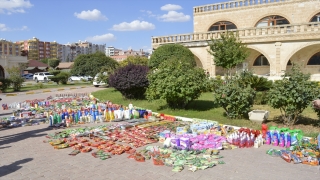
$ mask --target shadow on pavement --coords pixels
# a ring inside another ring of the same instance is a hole
[[[22,168],[22,166],[20,166],[20,165],[28,162],[33,160],[33,158],[25,158],[27,159],[23,159],[15,162],[9,165],[7,165],[0,167],[0,177],[2,177],[14,172]]]
[[[5,147],[0,147],[0,149],[3,149],[11,147],[12,146],[3,146]]]
[[[40,132],[42,132],[47,131],[52,129],[48,128],[43,128],[41,129],[40,129],[24,132],[19,133],[5,136],[1,136],[0,139],[0,146],[11,143],[27,139],[28,138],[43,136],[48,135]],[[42,134],[37,134],[40,133]]]

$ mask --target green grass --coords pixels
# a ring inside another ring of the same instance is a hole
[[[62,84],[58,85],[55,83],[43,83],[43,87],[41,89],[37,84],[27,83],[26,82],[25,86],[23,86],[19,92],[22,92],[36,90],[47,89],[58,88],[62,88],[67,87],[69,88],[77,86],[90,86],[93,84],[91,83],[80,82],[78,83],[72,83],[64,85]],[[14,92],[12,88],[8,88],[5,92],[7,93],[11,93]]]
[[[180,116],[184,117],[204,119],[217,121],[221,124],[225,124],[243,127],[255,128],[256,129],[261,129],[261,124],[256,123],[251,121],[247,119],[230,119],[225,116],[222,108],[215,104],[212,93],[203,93],[200,98],[191,103],[185,110],[174,110],[167,107],[165,101],[161,100],[150,102],[146,100],[132,100],[124,99],[119,92],[112,88],[107,89],[91,93],[95,96],[95,97],[103,101],[109,100],[116,104],[120,104],[126,106],[131,102],[134,106],[139,107],[150,109],[154,112],[163,113],[170,115]],[[302,113],[302,117],[300,121],[295,125],[289,128],[296,129],[300,129],[303,131],[305,136],[315,137],[320,132],[319,121],[315,112],[309,107]],[[254,105],[253,109],[267,110],[271,113],[267,122],[268,126],[272,126],[285,127],[279,120],[280,111],[269,106],[265,105]]]

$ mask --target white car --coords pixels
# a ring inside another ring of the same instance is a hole
[[[80,81],[84,79],[84,77],[82,76],[77,76],[73,75],[75,76],[70,76],[68,80],[71,81]]]
[[[37,72],[39,73],[35,73],[33,76],[33,80],[38,83],[40,81],[46,82],[50,81],[50,77],[55,76],[53,75],[48,72]]]
[[[88,76],[83,76],[83,77],[86,81],[90,81],[94,78],[90,76],[90,75]]]
[[[104,86],[108,86],[108,84],[104,82],[98,82],[97,80],[100,74],[99,72],[98,75],[97,73],[93,80],[93,83],[94,87]],[[109,74],[106,72],[105,72],[102,74],[106,76]]]

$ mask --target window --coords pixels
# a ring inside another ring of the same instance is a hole
[[[320,65],[320,52],[317,53],[310,58],[307,64],[308,65]]]
[[[263,55],[261,55],[257,57],[254,62],[253,66],[270,66],[269,62],[265,56]]]
[[[313,17],[310,21],[311,22],[320,22],[320,13],[319,13],[314,16]]]
[[[273,26],[279,25],[290,24],[288,20],[285,18],[281,16],[270,16],[263,18],[260,20],[259,21],[256,25],[256,27]]]
[[[231,22],[227,21],[220,21],[216,23],[215,23],[210,27],[209,31],[217,31],[226,30],[233,29],[237,29],[236,25]]]

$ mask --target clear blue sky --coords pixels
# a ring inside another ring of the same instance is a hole
[[[86,40],[98,44],[104,44],[122,49],[127,49],[131,48],[135,50],[143,49],[146,50],[151,49],[151,36],[160,36],[193,32],[193,7],[208,4],[225,1],[211,0],[0,0],[0,38],[13,41],[26,40],[36,37],[43,41],[56,41],[61,44],[63,44]]]

